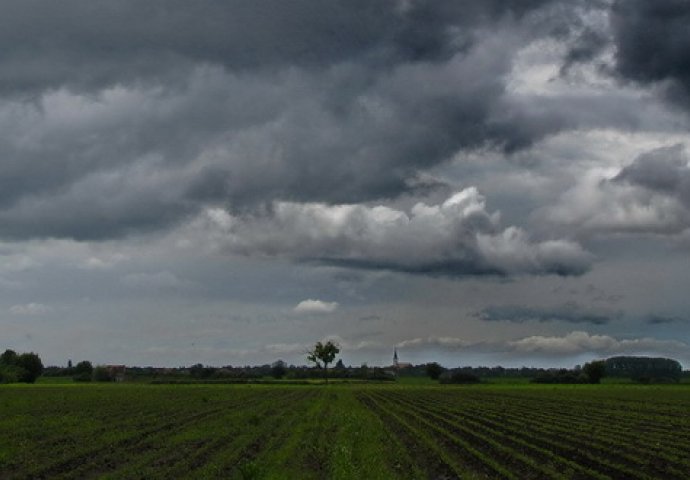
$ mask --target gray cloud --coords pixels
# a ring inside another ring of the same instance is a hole
[[[663,325],[677,323],[687,323],[688,319],[680,317],[674,316],[669,316],[654,314],[645,317],[645,322],[651,325]]]
[[[682,232],[690,226],[690,164],[683,144],[655,149],[641,154],[611,178],[592,176],[582,178],[572,189],[565,193],[558,204],[547,208],[548,218],[554,222],[575,225],[598,232],[645,233],[676,235]]]
[[[182,0],[154,0],[144,4],[131,0],[117,2],[69,0],[56,4],[42,0],[12,0],[5,3],[0,29],[0,45],[4,46],[0,60],[7,66],[0,81],[3,90],[35,91],[66,86],[76,90],[149,81],[156,83],[187,66],[208,63],[239,71],[288,67],[317,68],[354,60],[384,67],[396,62],[442,60],[473,44],[473,29],[509,17],[519,17],[550,2],[537,0],[516,3],[504,0],[442,4],[425,1],[392,1],[388,2],[338,1],[317,4],[302,0],[286,3],[272,0],[218,2],[211,0],[200,0],[192,5]]]
[[[579,245],[565,240],[532,241],[525,232],[516,227],[500,228],[498,213],[488,213],[484,198],[473,188],[467,188],[435,206],[417,202],[408,212],[384,206],[341,205],[277,202],[269,213],[262,216],[231,217],[228,213],[216,210],[209,212],[209,217],[226,235],[226,248],[232,252],[248,255],[284,256],[302,261],[315,261],[351,267],[394,270],[411,273],[436,274],[455,276],[472,275],[544,274],[577,275],[588,270],[591,258]]]
[[[438,349],[450,351],[460,351],[465,354],[478,353],[501,355],[508,355],[501,358],[508,358],[525,355],[551,357],[555,358],[569,356],[574,359],[577,355],[589,354],[604,357],[623,354],[635,355],[646,354],[675,355],[684,358],[688,355],[690,348],[686,343],[674,340],[663,340],[651,337],[629,338],[619,338],[609,335],[603,335],[591,334],[585,331],[573,331],[560,336],[556,335],[548,336],[534,335],[512,340],[493,342],[474,342],[455,337],[443,337],[433,336],[412,338],[398,342],[397,346],[405,351],[431,349]]]
[[[612,182],[623,182],[678,199],[685,206],[690,207],[690,160],[686,153],[685,146],[680,144],[667,147],[659,148],[640,155],[630,164],[623,168],[617,176],[613,178]]]
[[[684,102],[687,106],[690,101],[690,33],[687,28],[690,18],[690,4],[683,0],[660,0],[651,2],[643,0],[617,0],[613,6],[612,23],[616,47],[616,69],[622,77],[645,84],[665,82],[665,90],[670,99]]]
[[[572,124],[554,108],[530,109],[506,98],[506,83],[515,51],[536,37],[552,34],[553,23],[566,24],[567,8],[550,1],[511,2],[502,0],[445,4],[430,2],[296,2],[194,2],[90,2],[70,0],[57,5],[42,1],[10,1],[0,22],[0,125],[5,133],[0,138],[0,237],[13,238],[56,237],[99,240],[167,228],[209,204],[225,204],[237,211],[252,210],[273,199],[349,203],[391,198],[426,187],[415,181],[460,150],[489,147],[514,152]]]
[[[548,322],[583,323],[597,325],[604,325],[608,323],[612,320],[621,316],[621,312],[603,311],[596,311],[585,308],[573,302],[569,302],[560,306],[551,308],[539,308],[515,305],[501,306],[493,306],[482,309],[477,315],[478,318],[485,321],[502,321],[519,323],[530,322]]]

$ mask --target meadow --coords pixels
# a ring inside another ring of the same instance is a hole
[[[0,386],[0,479],[168,479],[172,478],[305,479],[527,478],[596,479],[687,479],[690,473],[690,386],[588,385],[559,386],[498,384],[466,386],[410,385],[235,385],[40,384]]]

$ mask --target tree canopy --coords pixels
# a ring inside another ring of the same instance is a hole
[[[39,356],[32,352],[19,354],[9,349],[0,355],[0,383],[12,383],[16,382],[33,383],[40,376],[43,371],[43,365]]]
[[[328,365],[334,361],[336,356],[340,351],[339,346],[331,341],[325,343],[317,342],[312,350],[307,353],[307,357],[308,361],[315,363],[319,368],[323,368],[326,380],[328,381],[327,371],[328,373]]]
[[[669,358],[655,357],[618,356],[606,359],[606,371],[609,376],[624,377],[628,377],[636,381],[645,382],[668,381],[678,381],[682,374],[682,365],[677,361]]]

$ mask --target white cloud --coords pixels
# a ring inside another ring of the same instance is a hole
[[[620,340],[608,335],[593,335],[583,331],[574,331],[562,336],[530,336],[514,341],[508,342],[508,346],[519,353],[537,353],[553,355],[569,355],[585,353],[595,353],[603,355],[628,354],[637,354],[649,352],[656,352],[662,354],[688,350],[688,345],[682,342],[673,340],[660,340],[648,337],[642,338]]]
[[[472,186],[456,193],[441,203],[429,205],[420,201],[407,212],[384,205],[368,206],[359,204],[331,205],[320,203],[275,202],[269,215],[237,217],[231,220],[224,219],[223,226],[232,225],[227,234],[227,247],[230,251],[247,255],[282,256],[299,260],[313,260],[355,267],[397,270],[413,273],[460,275],[491,274],[580,274],[588,269],[592,257],[577,244],[566,240],[532,241],[526,232],[513,226],[501,230],[499,212],[488,213],[484,197]]]
[[[591,169],[571,188],[563,195],[558,203],[545,209],[547,218],[554,223],[566,224],[597,232],[636,233],[650,233],[672,235],[678,234],[690,226],[690,168],[687,154],[682,143],[671,146],[655,148],[639,155],[630,163],[618,169],[604,168]]]
[[[294,310],[297,313],[317,314],[330,313],[334,312],[340,305],[336,302],[327,302],[319,300],[308,299],[302,301],[298,303]]]
[[[12,314],[19,315],[25,315],[29,316],[40,315],[47,313],[51,310],[49,306],[39,303],[29,303],[27,304],[20,304],[12,306],[9,310]]]
[[[648,191],[633,185],[612,184],[610,180],[616,176],[607,172],[594,170],[589,172],[571,189],[565,193],[558,203],[545,210],[548,220],[555,223],[573,225],[591,231],[633,233],[676,233],[687,225],[690,217],[687,211],[678,200],[669,196]]]

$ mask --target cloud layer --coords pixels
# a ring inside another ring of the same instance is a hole
[[[328,6],[302,2],[210,2],[120,2],[116,5],[70,0],[58,6],[40,1],[12,1],[7,4],[1,26],[0,124],[4,133],[0,138],[0,238],[14,239],[55,237],[97,241],[166,229],[211,204],[223,204],[237,211],[260,208],[268,200],[350,203],[390,198],[417,191],[419,173],[449,161],[457,151],[488,148],[509,152],[525,149],[540,139],[572,124],[557,108],[535,109],[511,99],[507,87],[515,51],[536,38],[551,35],[554,24],[565,24],[564,7],[548,1],[513,2],[493,1],[444,5],[423,1],[393,1],[375,5],[364,2],[329,2]]]
[[[531,241],[524,231],[516,227],[500,228],[498,214],[487,212],[484,198],[473,188],[468,188],[435,205],[417,203],[408,212],[384,206],[304,204],[277,201],[267,215],[237,217],[220,222],[219,227],[227,228],[227,248],[231,251],[248,255],[284,256],[302,261],[315,261],[345,266],[375,269],[379,268],[412,273],[440,274],[453,276],[476,275],[541,274],[576,275],[588,270],[591,256],[578,245],[565,240]]]
[[[683,333],[690,236],[690,180],[688,155],[690,116],[688,2],[677,0],[467,0],[452,3],[427,0],[242,1],[126,0],[6,0],[0,20],[0,280],[3,341],[19,351],[51,352],[53,362],[63,362],[77,344],[93,362],[118,363],[131,359],[152,364],[264,362],[273,354],[303,362],[303,349],[319,338],[339,338],[364,361],[390,361],[391,347],[403,341],[455,363],[458,348],[488,349],[521,362],[560,349],[568,359],[602,341],[615,352],[623,330],[633,338],[676,338]],[[567,336],[571,326],[595,328],[597,332]]]

